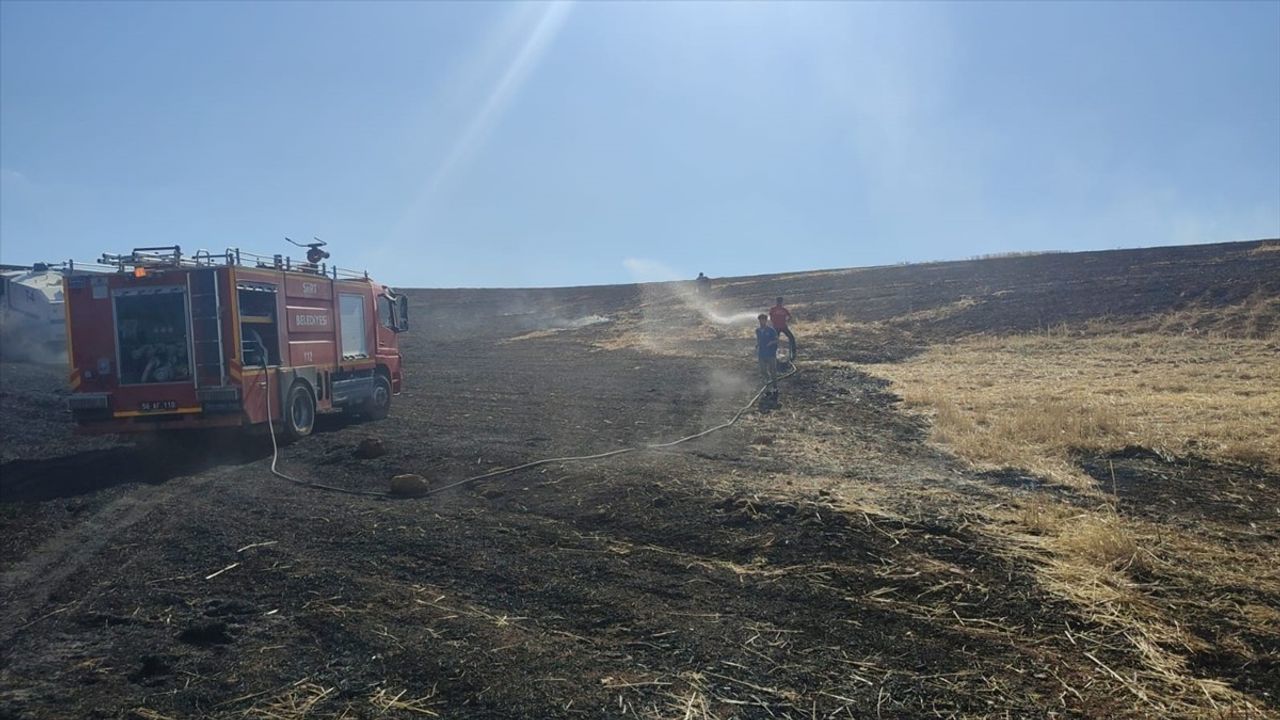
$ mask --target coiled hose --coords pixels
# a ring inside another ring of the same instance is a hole
[[[546,464],[596,460],[647,450],[660,450],[698,439],[733,426],[753,406],[772,384],[796,374],[800,369],[792,360],[791,369],[779,376],[771,383],[765,383],[729,420],[696,433],[667,442],[641,445],[593,454],[542,459],[465,478],[444,485],[431,488],[415,497],[428,496],[484,479],[500,476]],[[388,492],[344,488],[295,478],[277,469],[279,451],[271,415],[270,382],[264,355],[262,366],[267,383],[265,392],[267,416],[273,451],[270,469],[275,476],[301,486],[344,494],[387,498],[392,496]]]

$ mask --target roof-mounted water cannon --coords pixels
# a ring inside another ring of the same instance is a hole
[[[314,242],[310,243],[301,243],[294,241],[290,238],[286,237],[286,241],[296,246],[307,248],[306,258],[309,265],[316,266],[326,259],[330,258],[330,253],[322,249],[327,243],[317,238],[313,237]]]

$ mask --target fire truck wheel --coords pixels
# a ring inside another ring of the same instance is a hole
[[[376,420],[384,418],[389,414],[391,404],[392,392],[390,381],[385,375],[377,374],[374,379],[374,388],[361,413],[369,419]]]
[[[302,382],[295,382],[291,387],[288,393],[283,415],[284,434],[290,440],[295,440],[308,436],[312,431],[316,415],[315,401],[309,389]]]

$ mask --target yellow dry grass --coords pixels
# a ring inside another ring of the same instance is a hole
[[[682,317],[675,321],[664,319],[624,319],[617,322],[599,339],[591,344],[599,350],[639,350],[653,355],[679,357],[707,357],[707,349],[696,344],[715,341],[738,340],[748,349],[754,344],[753,325],[748,324],[728,325],[717,325],[706,321],[690,310],[687,317]]]
[[[1098,624],[1122,634],[1143,659],[1140,671],[1123,682],[1138,702],[1155,712],[1190,716],[1255,715],[1259,710],[1251,701],[1220,682],[1198,678],[1188,667],[1187,654],[1207,649],[1206,642],[1184,627],[1188,616],[1217,616],[1270,637],[1280,637],[1280,611],[1237,594],[1231,588],[1249,587],[1271,594],[1280,593],[1280,559],[1263,547],[1225,547],[1217,538],[1121,515],[1071,460],[1076,450],[1106,450],[1131,445],[1259,465],[1275,472],[1280,467],[1280,340],[1275,329],[1280,299],[1256,294],[1233,308],[1191,309],[1119,325],[1101,320],[1044,334],[970,338],[935,347],[904,363],[871,366],[871,373],[888,377],[908,404],[931,417],[934,440],[979,468],[1016,466],[1082,490],[1097,502],[1071,505],[1046,494],[1017,496],[988,512],[983,531],[1007,539],[1006,547],[1037,564],[1042,586],[1074,604]],[[1155,575],[1163,590],[1135,579]],[[1247,644],[1232,651],[1254,658]]]
[[[1069,459],[1072,451],[1138,445],[1176,453],[1193,453],[1280,469],[1280,346],[1271,340],[1143,334],[1082,337],[1043,335],[973,338],[934,348],[905,363],[872,366],[872,372],[890,378],[907,403],[932,414],[935,439],[979,467],[1018,466],[1073,485],[1084,481]]]
[[[1077,334],[1092,335],[1113,335],[1120,331],[1129,334],[1154,334],[1170,336],[1196,336],[1216,338],[1244,338],[1280,343],[1280,295],[1267,293],[1260,289],[1238,303],[1223,305],[1196,303],[1182,309],[1128,321],[1122,325],[1107,319],[1099,319],[1085,323],[1078,329]]]
[[[139,720],[175,720],[171,716],[164,715],[145,707],[136,707],[131,711],[131,715]]]
[[[916,310],[896,316],[890,321],[896,324],[908,324],[920,322],[936,322],[952,317],[980,304],[981,300],[971,297],[963,297],[958,300],[935,307]]]
[[[847,336],[855,332],[862,333],[872,333],[890,327],[897,327],[918,323],[937,322],[958,314],[978,305],[980,300],[969,297],[965,297],[956,301],[934,307],[911,311],[885,320],[866,322],[853,320],[844,313],[839,311],[829,312],[824,309],[811,317],[802,311],[806,309],[804,304],[798,304],[793,307],[797,310],[798,320],[793,324],[797,332],[808,338],[825,338]]]
[[[981,526],[984,532],[1008,540],[1004,547],[1037,565],[1041,587],[1079,607],[1094,623],[1123,637],[1143,661],[1126,687],[1144,704],[1161,716],[1210,717],[1255,717],[1260,712],[1252,700],[1218,680],[1204,679],[1188,667],[1188,655],[1212,649],[1212,645],[1187,626],[1192,617],[1212,617],[1237,627],[1249,627],[1255,638],[1280,639],[1280,609],[1250,601],[1237,588],[1250,588],[1261,596],[1280,594],[1280,559],[1264,548],[1233,548],[1183,530],[1124,516],[1107,506],[1085,509],[1040,496],[1033,496],[993,511]],[[1228,632],[1215,641],[1243,658],[1259,658],[1256,650]]]
[[[438,717],[439,713],[429,707],[429,703],[435,696],[436,692],[434,688],[430,693],[424,696],[415,698],[410,696],[407,690],[395,692],[383,687],[370,697],[370,703],[378,710],[380,715],[392,712],[421,716]]]
[[[254,705],[245,712],[245,716],[267,720],[304,720],[309,716],[322,704],[334,696],[336,688],[323,686],[303,679],[263,703]]]
[[[802,333],[807,338],[811,337],[817,338],[846,336],[865,325],[849,320],[844,313],[837,312],[832,314],[811,318],[805,318],[800,321],[793,323],[796,333]]]
[[[1272,252],[1280,252],[1280,241],[1262,243],[1250,251],[1250,255],[1256,256]]]

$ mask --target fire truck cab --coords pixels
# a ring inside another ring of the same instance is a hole
[[[233,249],[217,256],[203,251],[187,258],[176,247],[140,248],[127,255],[103,255],[103,272],[67,275],[64,290],[71,392],[68,404],[80,434],[133,433],[259,425],[270,421],[277,431],[293,440],[311,433],[317,413],[346,410],[375,419],[386,416],[404,381],[397,335],[408,329],[407,298],[367,276],[312,261],[298,263],[281,255],[259,256]]]

